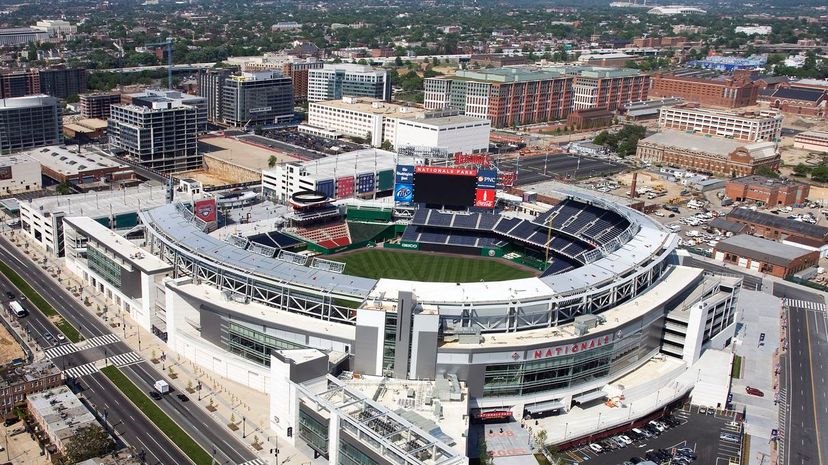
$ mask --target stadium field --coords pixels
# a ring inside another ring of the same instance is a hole
[[[425,252],[414,252],[374,249],[366,249],[326,258],[346,263],[345,274],[371,278],[385,278],[432,282],[468,282],[509,280],[536,276],[536,273],[503,262],[497,259],[447,255]]]

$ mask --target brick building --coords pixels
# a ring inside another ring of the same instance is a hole
[[[21,97],[40,93],[40,78],[38,70],[29,70],[27,71],[18,71],[0,74],[0,98],[10,98]]]
[[[779,240],[787,236],[797,236],[816,241],[822,244],[828,243],[828,227],[816,225],[790,219],[776,215],[754,211],[747,208],[735,208],[726,216],[727,220],[747,225],[748,232],[768,239]]]
[[[81,118],[109,119],[110,114],[110,108],[112,104],[121,104],[121,94],[118,92],[99,92],[95,93],[83,94],[79,96]]]
[[[513,56],[501,55],[494,55],[483,54],[479,55],[472,55],[470,59],[470,63],[479,65],[480,67],[492,66],[497,68],[507,66],[525,65],[529,63],[526,57],[517,55]]]
[[[826,106],[828,103],[828,98],[825,90],[794,85],[782,85],[769,94],[762,95],[759,100],[768,103],[770,107],[782,111],[783,113],[816,117],[822,117],[826,115]]]
[[[736,201],[742,201],[751,200],[771,206],[778,205],[787,206],[804,202],[808,198],[810,186],[789,180],[777,179],[772,179],[760,176],[746,176],[739,178],[728,180],[725,187],[725,195]]]
[[[748,235],[742,234],[733,236],[719,242],[713,249],[713,258],[742,268],[749,269],[781,278],[787,277],[806,269],[817,265],[819,260],[819,252],[806,250],[801,248]]]
[[[639,141],[636,154],[640,160],[656,164],[689,169],[721,176],[745,176],[754,174],[759,167],[767,167],[774,170],[778,169],[781,159],[775,143],[771,142],[748,143],[737,141],[690,134],[674,131],[663,131],[655,134]]]
[[[309,59],[305,60],[298,60],[287,62],[282,65],[282,73],[287,76],[293,79],[294,102],[299,103],[307,101],[308,91],[308,80],[309,70],[314,69],[321,69],[325,63],[315,59]]]
[[[16,406],[25,404],[27,395],[60,386],[63,382],[61,371],[49,361],[43,361],[20,367],[5,366],[0,368],[0,412],[5,413],[11,412]]]
[[[688,102],[695,102],[703,105],[716,107],[735,108],[753,105],[756,103],[759,85],[751,80],[750,70],[737,70],[731,75],[719,78],[711,79],[673,74],[659,74],[652,77],[649,93],[650,97],[679,97]]]

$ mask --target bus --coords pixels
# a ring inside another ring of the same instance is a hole
[[[18,301],[12,301],[9,305],[10,310],[19,318],[25,317],[27,314],[27,312],[23,307]]]

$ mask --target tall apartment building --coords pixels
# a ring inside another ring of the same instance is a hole
[[[40,92],[49,95],[60,98],[65,99],[73,95],[78,95],[87,91],[87,80],[88,74],[86,69],[80,68],[54,69],[43,69],[39,70]]]
[[[201,127],[206,126],[206,100],[200,97],[188,96],[172,91],[149,91],[145,93],[132,95],[130,104],[112,105],[108,128],[110,148],[114,153],[123,154],[145,167],[167,173],[197,169],[202,167],[202,157],[197,148],[197,137]]]
[[[477,71],[461,70],[451,77],[427,78],[424,84],[425,94],[424,103],[426,108],[431,110],[456,109],[467,115],[490,119],[493,127],[506,127],[567,118],[572,106],[572,76],[558,70],[533,71],[519,68],[497,68]]]
[[[367,65],[347,64],[326,64],[320,69],[309,69],[308,74],[308,86],[307,101],[314,102],[328,100],[336,100],[346,97],[370,97],[382,100],[391,100],[391,83],[387,71],[373,68]]]
[[[219,122],[223,122],[223,92],[225,80],[233,74],[233,69],[222,68],[216,69],[204,69],[200,70],[197,77],[198,89],[198,95],[206,99],[207,107],[207,119],[210,121]]]
[[[755,113],[729,111],[700,108],[694,105],[680,105],[669,107],[662,107],[659,113],[659,129],[668,129],[722,137],[736,140],[752,142],[769,141],[776,141],[781,137],[782,121],[782,114],[776,111],[763,111]]]
[[[121,94],[117,92],[97,92],[99,93],[80,94],[79,98],[80,108],[80,115],[84,118],[108,119],[111,113],[110,109],[111,105],[121,104]]]
[[[0,74],[0,98],[13,98],[39,94],[40,92],[40,73],[36,70],[27,70],[25,71],[17,71]]]
[[[646,100],[648,94],[649,76],[641,74],[638,70],[588,67],[567,70],[574,75],[573,88],[573,111],[585,110],[617,111],[622,105],[637,101]]]
[[[460,70],[454,76],[425,79],[425,94],[424,103],[427,109],[455,108],[466,114],[490,119],[493,127],[504,127],[565,119],[574,111],[592,110],[615,111],[628,102],[646,99],[649,78],[636,70],[569,66],[534,70],[518,68],[499,68],[476,71]]]
[[[22,97],[0,99],[0,153],[5,154],[23,149],[58,144],[62,143],[62,121],[61,108],[57,99],[46,95],[33,95]]]
[[[238,75],[232,75],[225,80],[223,90],[223,119],[225,123],[234,126],[244,126],[260,124],[272,124],[291,120],[293,116],[293,85],[291,79],[276,72],[242,73]]]
[[[294,98],[295,102],[304,102],[308,100],[309,71],[313,69],[322,69],[324,63],[315,58],[301,59],[291,57],[295,60],[285,62],[282,67],[283,74],[291,78],[293,82]]]
[[[758,93],[759,85],[750,78],[750,71],[738,70],[729,76],[713,79],[692,77],[692,75],[661,74],[652,77],[649,93],[650,97],[658,97],[662,98],[679,97],[688,102],[693,102],[708,106],[734,108],[755,105]]]

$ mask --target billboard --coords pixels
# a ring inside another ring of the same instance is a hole
[[[475,169],[452,168],[429,166],[417,166],[414,178],[414,202],[430,205],[437,205],[457,207],[469,207],[474,205],[477,179]]]
[[[397,202],[409,203],[413,201],[414,197],[413,192],[413,184],[396,184],[394,190],[394,201]]]
[[[316,190],[324,194],[330,198],[334,198],[334,193],[335,187],[333,179],[325,179],[327,180],[318,181],[316,186]]]
[[[353,196],[354,192],[354,177],[352,176],[343,177],[337,178],[336,183],[336,198],[340,199],[345,198],[349,198]]]
[[[411,165],[397,165],[395,172],[395,182],[398,183],[409,184],[413,182],[414,175],[415,171],[415,166]]]
[[[194,206],[194,214],[200,219],[208,223],[215,222],[217,219],[217,214],[216,199],[212,198],[195,201]]]
[[[357,176],[357,182],[356,189],[357,193],[366,193],[374,191],[375,181],[373,173],[369,173]]]
[[[478,189],[484,188],[485,189],[495,189],[497,184],[497,172],[494,170],[485,169],[481,169],[477,171],[477,185]]]
[[[494,208],[495,204],[495,197],[496,189],[482,189],[478,188],[476,191],[475,202],[473,206],[483,208]]]

